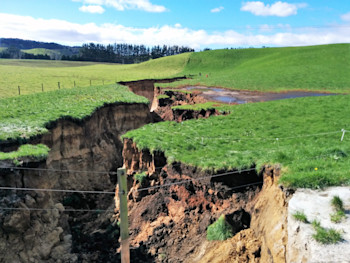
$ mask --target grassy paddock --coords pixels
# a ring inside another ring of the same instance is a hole
[[[350,184],[350,175],[349,171],[350,163],[350,137],[347,133],[342,143],[340,139],[342,134],[341,129],[350,129],[349,117],[350,113],[350,96],[312,97],[238,105],[233,108],[233,112],[227,116],[220,116],[197,120],[191,120],[180,123],[168,122],[147,125],[141,128],[127,133],[123,137],[132,138],[141,149],[147,148],[152,151],[159,150],[164,152],[169,162],[178,161],[205,169],[217,171],[223,169],[242,169],[256,165],[258,169],[266,164],[281,164],[283,174],[281,182],[288,186],[317,188],[332,185]]]
[[[350,68],[350,44],[334,44],[332,45],[326,45],[301,47],[251,49],[223,50],[217,50],[194,53],[191,55],[187,64],[181,74],[194,75],[193,80],[185,80],[175,83],[169,85],[165,84],[160,85],[164,87],[169,86],[198,85],[224,87],[235,89],[266,91],[307,90],[327,92],[335,92],[350,93],[350,80],[349,76]]]
[[[150,78],[163,78],[179,74],[186,64],[190,54],[186,53],[180,55],[153,60],[138,64],[125,65],[101,63],[81,62],[59,61],[21,60],[16,60],[0,59],[0,98],[18,96],[18,87],[19,85],[21,94],[42,93],[42,83],[45,91],[58,90],[58,82],[60,82],[60,88],[74,88],[74,83],[79,87],[85,87],[90,86],[90,79],[93,86],[106,84],[110,84],[121,81],[127,81]]]
[[[129,103],[148,103],[147,99],[130,92],[128,88],[120,85],[115,84],[113,85],[86,87],[88,88],[65,89],[54,91],[22,96],[0,99],[0,140],[14,140],[25,141],[32,136],[47,132],[47,125],[51,122],[61,118],[72,118],[78,120],[90,115],[98,108],[106,104],[110,104],[118,102]]]

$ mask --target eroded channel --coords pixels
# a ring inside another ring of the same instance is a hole
[[[287,204],[288,192],[274,184],[280,173],[279,168],[265,166],[262,170],[243,173],[235,177],[229,176],[210,178],[214,171],[203,171],[197,168],[178,163],[168,165],[164,153],[141,150],[130,140],[121,141],[120,134],[151,122],[169,119],[181,121],[192,118],[203,118],[219,114],[215,111],[185,112],[172,112],[171,107],[175,105],[196,104],[212,100],[234,104],[304,96],[316,96],[331,95],[305,92],[272,94],[201,87],[187,87],[194,92],[188,94],[170,90],[168,99],[157,99],[164,91],[154,87],[155,80],[126,83],[136,93],[148,97],[152,102],[153,116],[146,105],[111,105],[102,108],[81,123],[68,120],[57,121],[48,135],[35,139],[53,148],[47,160],[39,162],[29,160],[20,165],[24,168],[38,168],[44,171],[2,169],[0,181],[1,186],[41,188],[65,188],[85,190],[113,191],[116,183],[115,170],[124,164],[128,168],[130,225],[133,262],[216,262],[226,262],[228,258],[238,262],[285,262]],[[98,208],[113,210],[113,201],[110,197],[84,194],[67,194],[62,197],[52,193],[1,191],[0,204],[25,209],[25,211],[0,211],[0,253],[5,256],[4,262],[68,262],[114,262],[120,259],[117,250],[119,246],[118,210],[98,212]],[[230,242],[210,242],[206,240],[206,228],[222,214],[226,215],[236,234]],[[134,173],[147,172],[146,182],[141,183],[133,178]],[[91,214],[80,212],[68,212],[64,209],[77,209],[96,210]],[[182,181],[187,183],[161,187],[168,184]],[[136,191],[141,188],[159,186],[145,191]],[[100,171],[100,174],[92,174],[84,171]],[[238,172],[233,170],[216,173]],[[202,177],[208,180],[194,180]]]

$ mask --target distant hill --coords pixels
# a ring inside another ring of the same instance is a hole
[[[15,47],[19,49],[28,49],[41,48],[53,50],[68,49],[73,47],[71,47],[62,45],[55,43],[40,42],[36,41],[19,39],[15,38],[0,38],[0,47],[4,47],[7,48],[11,47]],[[78,49],[81,47],[75,47]]]
[[[91,43],[82,45],[81,47],[74,47],[66,46],[55,43],[50,43],[10,38],[0,38],[0,58],[13,59],[44,59],[65,60],[80,61],[103,62],[127,64],[139,63],[145,61],[162,57],[171,56],[188,52],[194,52],[194,49],[183,46],[169,46],[165,45],[161,46],[146,47],[145,45],[134,45],[125,43],[121,44],[111,44],[107,45]]]
[[[26,40],[14,38],[0,38],[0,52],[5,52],[9,49],[11,49],[10,53],[15,51],[14,50],[20,51],[23,53],[34,55],[45,55],[50,56],[51,59],[61,59],[62,55],[68,56],[77,55],[81,47],[74,47],[62,45],[55,43],[42,42],[30,40]]]

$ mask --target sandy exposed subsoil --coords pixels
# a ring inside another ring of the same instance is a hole
[[[350,218],[349,214],[350,208],[350,187],[333,187],[323,190],[298,189],[289,202],[288,215],[288,241],[287,262],[338,262],[350,262]],[[315,232],[311,224],[308,224],[297,221],[293,218],[293,214],[297,211],[303,212],[306,216],[309,222],[316,220],[320,222],[322,227],[329,228],[333,228],[341,232],[343,240],[337,244],[327,245],[323,245],[315,241],[312,236]],[[332,223],[329,216],[335,212],[331,204],[332,196],[338,196],[342,199],[346,213],[346,218],[339,223]]]

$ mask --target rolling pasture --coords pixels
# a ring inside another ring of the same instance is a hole
[[[184,67],[190,54],[188,53],[172,57],[167,57],[149,61],[144,63],[129,65],[107,64],[84,62],[56,61],[20,60],[16,60],[0,59],[0,98],[15,96],[19,96],[18,86],[20,86],[20,91],[21,95],[42,92],[42,85],[45,92],[59,89],[73,88],[75,83],[76,87],[86,87],[90,86],[90,80],[92,86],[115,83],[119,81],[126,81],[149,78],[162,78],[172,76],[178,74]]]
[[[0,60],[0,139],[16,139],[46,132],[46,125],[51,121],[61,117],[83,118],[105,103],[121,100],[122,93],[129,94],[128,88],[114,85],[106,85],[120,81],[192,75],[192,79],[188,79],[174,83],[160,84],[168,87],[173,86],[199,85],[263,91],[280,91],[297,90],[339,93],[350,93],[350,44],[305,47],[225,50],[218,50],[172,56],[132,65],[101,64],[81,62]],[[253,166],[258,169],[266,164],[280,165],[283,176],[280,181],[289,186],[317,188],[332,185],[350,185],[350,118],[350,94],[336,96],[314,97],[256,103],[251,103],[230,107],[231,115],[186,121],[181,123],[165,122],[147,125],[139,129],[127,133],[124,137],[132,138],[140,148],[164,151],[169,163],[176,161],[214,171],[249,168]],[[18,97],[17,85],[21,87],[21,94],[35,94]],[[45,91],[56,90],[51,92],[41,92],[41,82]],[[212,108],[212,104],[197,106]],[[73,88],[75,80],[79,88]],[[139,101],[131,95],[130,100]],[[59,81],[61,90],[57,90]]]
[[[216,172],[223,170],[244,169],[256,166],[258,171],[264,164],[272,164],[281,165],[283,175],[282,182],[288,185],[296,187],[310,187],[315,188],[332,185],[350,184],[350,124],[349,120],[350,112],[350,95],[340,95],[336,96],[312,97],[237,105],[232,107],[230,115],[213,117],[207,119],[189,120],[181,123],[165,122],[147,125],[139,129],[126,133],[123,137],[133,139],[139,148],[154,151],[163,151],[169,163],[180,162]],[[343,129],[347,131],[342,141]]]
[[[208,51],[191,54],[189,60],[181,74],[186,75],[193,74],[193,80],[185,80],[177,83],[172,86],[187,85],[197,85],[223,87],[241,90],[274,91],[299,90],[305,90],[325,92],[346,93],[350,93],[350,44],[335,44],[333,45],[328,45],[301,47],[275,48],[251,49],[221,50]]]

